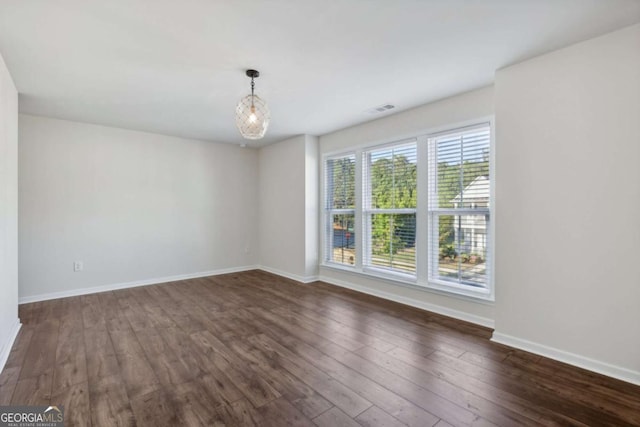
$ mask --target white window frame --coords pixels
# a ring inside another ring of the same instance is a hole
[[[323,206],[321,242],[322,258],[321,267],[366,277],[378,279],[393,285],[405,286],[414,289],[480,303],[491,304],[495,299],[495,148],[495,124],[493,116],[489,116],[449,125],[428,129],[398,138],[394,141],[389,139],[372,143],[361,144],[342,151],[338,150],[322,154],[322,200]],[[489,172],[490,176],[490,225],[486,237],[490,241],[487,259],[488,276],[486,289],[473,290],[468,286],[460,286],[452,283],[429,279],[429,270],[432,262],[429,250],[429,238],[430,228],[428,198],[429,160],[428,139],[466,128],[478,127],[486,124],[490,126]],[[369,243],[364,239],[367,234],[363,230],[365,223],[363,177],[364,152],[417,139],[417,161],[418,167],[416,225],[416,275],[405,274],[374,267],[364,267],[363,258],[368,251],[366,247]],[[328,235],[326,225],[330,217],[327,212],[326,160],[355,154],[355,212],[356,254],[354,266],[328,261],[326,252]]]
[[[334,261],[332,252],[333,244],[333,215],[346,214],[352,214],[354,217],[354,223],[357,222],[357,217],[356,210],[358,203],[358,165],[358,157],[355,152],[351,151],[343,153],[324,157],[322,170],[323,176],[323,230],[321,242],[323,250],[322,253],[324,265],[337,266],[351,270],[355,268],[357,264],[353,265]],[[342,159],[350,156],[354,157],[355,164],[354,179],[354,189],[355,191],[354,198],[356,206],[352,209],[337,209],[329,207],[329,181],[328,183],[329,175],[327,172],[327,165],[329,161]],[[358,252],[358,243],[354,240],[356,253]],[[358,233],[354,230],[355,235],[357,240]]]
[[[373,214],[412,214],[416,215],[416,244],[417,246],[417,228],[419,228],[417,221],[417,208],[398,208],[384,209],[372,208],[370,202],[371,202],[370,173],[371,153],[379,150],[400,148],[410,146],[415,146],[417,151],[417,138],[410,138],[412,139],[403,140],[368,148],[362,152],[361,156],[362,172],[362,195],[361,199],[363,232],[362,237],[363,260],[362,265],[363,270],[374,274],[379,273],[408,281],[415,282],[417,278],[418,262],[419,255],[416,247],[416,273],[404,272],[395,269],[378,266],[371,264],[372,240],[372,233],[371,226]],[[421,166],[417,163],[418,174]]]
[[[456,216],[485,214],[489,216],[488,227],[485,237],[489,243],[486,265],[487,273],[487,282],[485,287],[477,287],[436,278],[432,274],[433,269],[438,265],[439,252],[428,250],[426,271],[427,277],[427,286],[432,289],[454,293],[491,301],[494,301],[494,255],[495,251],[494,212],[495,207],[494,186],[494,166],[495,162],[494,151],[494,123],[492,117],[491,119],[460,127],[453,127],[447,130],[431,134],[427,136],[428,163],[427,170],[432,171],[434,161],[437,162],[435,148],[435,144],[431,142],[441,136],[458,132],[464,132],[489,126],[489,208],[432,208],[427,205],[427,239],[426,244],[428,248],[432,247],[432,240],[439,237],[439,231],[432,221],[433,215],[451,215]],[[426,196],[427,200],[431,192],[431,188],[434,184],[431,180],[431,173],[427,179],[428,186]]]

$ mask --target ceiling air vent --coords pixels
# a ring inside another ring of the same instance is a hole
[[[373,108],[366,110],[367,113],[372,114],[377,114],[385,112],[391,110],[395,108],[395,106],[391,104],[382,104],[384,105],[377,106]]]

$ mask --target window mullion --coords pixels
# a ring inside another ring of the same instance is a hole
[[[426,283],[428,279],[428,271],[430,262],[428,254],[431,252],[428,249],[428,226],[429,222],[428,207],[429,172],[430,168],[428,152],[428,140],[426,136],[421,136],[417,142],[417,187],[416,230],[416,270],[418,283]]]
[[[366,211],[366,213],[379,214],[415,214],[417,210],[415,209],[417,208],[401,208],[399,209],[370,209]]]
[[[355,202],[354,229],[357,241],[361,243],[355,245],[355,268],[361,270],[363,265],[363,253],[365,249],[364,240],[365,236],[363,222],[363,196],[364,194],[363,189],[364,185],[363,178],[363,152],[360,150],[355,153]]]

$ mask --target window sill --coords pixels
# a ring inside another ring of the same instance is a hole
[[[408,274],[398,273],[384,269],[380,269],[373,267],[366,267],[359,269],[354,266],[350,266],[329,262],[325,262],[319,266],[346,272],[353,274],[383,279],[403,284],[417,286],[417,281],[416,277]]]
[[[425,285],[428,289],[451,295],[455,295],[473,299],[475,301],[482,301],[492,303],[495,301],[494,295],[488,290],[480,288],[476,289],[472,287],[449,282],[442,280],[431,280]]]
[[[427,292],[487,305],[493,305],[495,300],[494,295],[487,291],[476,291],[467,289],[467,287],[453,284],[442,281],[419,282],[415,277],[408,275],[368,267],[359,269],[354,266],[350,266],[326,262],[319,265],[320,267],[364,277],[369,277],[383,281],[389,284],[407,287]]]

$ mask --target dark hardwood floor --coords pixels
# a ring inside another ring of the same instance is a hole
[[[319,282],[305,286],[260,270],[20,305],[20,318],[24,324],[0,378],[0,404],[64,404],[67,425],[89,426],[129,425],[168,426],[188,425],[275,426],[465,426],[566,425],[613,426],[640,425],[640,387],[618,381],[488,341],[491,330]]]

